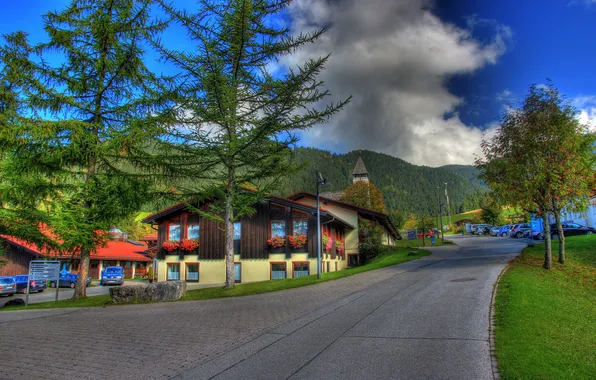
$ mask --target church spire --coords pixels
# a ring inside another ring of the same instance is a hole
[[[364,164],[361,151],[360,150],[359,155],[359,156],[352,174],[353,174],[353,183],[355,183],[359,181],[363,181],[367,182],[369,181],[369,177],[368,172]]]

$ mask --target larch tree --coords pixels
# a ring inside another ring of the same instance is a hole
[[[362,207],[385,213],[387,212],[382,193],[375,185],[368,181],[357,181],[345,189],[343,196],[341,197],[341,201],[353,204]]]
[[[327,121],[348,101],[318,107],[329,93],[318,78],[329,57],[308,59],[302,66],[288,68],[284,74],[272,73],[274,64],[282,57],[293,53],[305,45],[315,42],[325,30],[293,36],[289,28],[272,21],[287,8],[290,1],[278,0],[201,0],[192,12],[178,9],[172,4],[160,1],[165,13],[186,32],[189,41],[183,50],[175,50],[158,40],[153,44],[166,61],[177,67],[180,74],[178,84],[175,89],[178,95],[176,102],[177,120],[162,137],[160,145],[156,146],[156,155],[169,168],[177,168],[179,177],[175,187],[178,194],[196,199],[212,199],[209,210],[194,209],[203,216],[223,223],[225,231],[226,289],[234,286],[234,221],[254,212],[254,205],[265,193],[274,189],[282,177],[290,175],[294,167],[291,149],[298,140],[295,131],[304,130]]]
[[[150,19],[151,0],[74,0],[62,11],[49,12],[42,17],[48,41],[35,45],[30,44],[25,33],[17,32],[6,37],[0,54],[2,58],[1,80],[14,86],[11,91],[19,96],[12,102],[19,105],[3,111],[0,128],[0,146],[3,156],[3,186],[10,189],[12,208],[16,210],[40,210],[45,212],[44,219],[38,218],[64,251],[80,257],[80,268],[74,299],[86,296],[86,283],[91,253],[105,242],[107,230],[116,222],[139,208],[146,199],[149,180],[136,174],[128,159],[133,147],[148,140],[154,128],[164,123],[168,114],[158,112],[161,104],[167,102],[152,85],[158,82],[143,61],[145,41],[152,38],[164,28],[164,24]]]

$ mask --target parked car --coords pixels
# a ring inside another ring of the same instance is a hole
[[[429,238],[435,235],[435,231],[431,230],[429,230],[424,234],[425,238]],[[418,239],[422,239],[422,233],[418,233],[417,235]]]
[[[105,285],[112,284],[123,285],[124,281],[124,271],[122,267],[118,266],[110,266],[101,271],[100,285]]]
[[[13,277],[16,283],[17,288],[17,292],[21,291],[26,294],[27,289],[28,275],[17,275]],[[46,281],[37,281],[33,280],[29,282],[29,292],[43,292],[47,286]]]
[[[481,225],[476,225],[476,227],[473,232],[476,235],[488,235],[492,226],[493,225],[485,224],[479,224]]]
[[[490,230],[489,234],[492,236],[498,236],[498,234],[500,230],[502,227],[500,226],[493,226]]]
[[[70,273],[61,273],[59,280],[59,287],[66,287],[75,288],[78,278],[78,274]],[[50,287],[55,288],[56,286],[56,281],[51,279],[50,283]],[[88,277],[86,282],[86,286],[89,286],[91,283],[91,277]]]
[[[6,295],[9,297],[13,296],[17,291],[16,287],[16,283],[13,277],[4,276],[0,278],[0,295]]]
[[[505,225],[501,227],[500,228],[498,232],[498,236],[502,236],[503,237],[508,236],[510,231],[514,225],[510,225]]]
[[[596,234],[596,229],[575,223],[562,223],[563,231],[565,237],[581,235],[592,234]],[[551,224],[550,229],[551,227],[551,239],[559,239],[559,233],[556,224]],[[537,239],[544,240],[544,232],[541,232],[534,237]]]
[[[510,237],[519,238],[526,236],[529,234],[530,228],[530,224],[528,223],[522,223],[520,224],[515,224],[512,228],[509,233]]]

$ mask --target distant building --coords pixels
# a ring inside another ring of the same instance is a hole
[[[370,178],[362,157],[361,153],[360,153],[352,174],[352,184],[361,181],[370,182]],[[331,192],[324,192],[320,193],[321,196],[330,199],[338,201],[344,196],[344,191],[335,191]]]

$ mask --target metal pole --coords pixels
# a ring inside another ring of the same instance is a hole
[[[61,263],[59,261],[58,266],[56,272],[56,296],[55,300],[58,301],[59,288],[60,284],[60,265]]]
[[[320,215],[320,211],[319,188],[319,181],[318,174],[316,174],[316,196],[317,218],[317,279],[321,279],[321,236]]]
[[[31,273],[31,262],[29,266],[29,271],[27,279],[26,299],[25,302],[26,306],[28,306],[29,294],[30,289]]]
[[[447,205],[449,220],[449,225],[451,228],[451,220],[450,207],[448,194],[447,189],[447,183],[445,183],[445,192]]]
[[[441,229],[440,233],[441,233],[442,244],[444,244],[444,232],[442,231],[442,227],[441,225]],[[439,213],[441,221],[442,221],[442,215],[441,211],[442,205],[439,205]]]
[[[442,229],[442,220],[441,211],[440,192],[440,188],[438,185],[437,189],[438,211],[438,224],[437,233],[439,234]]]

